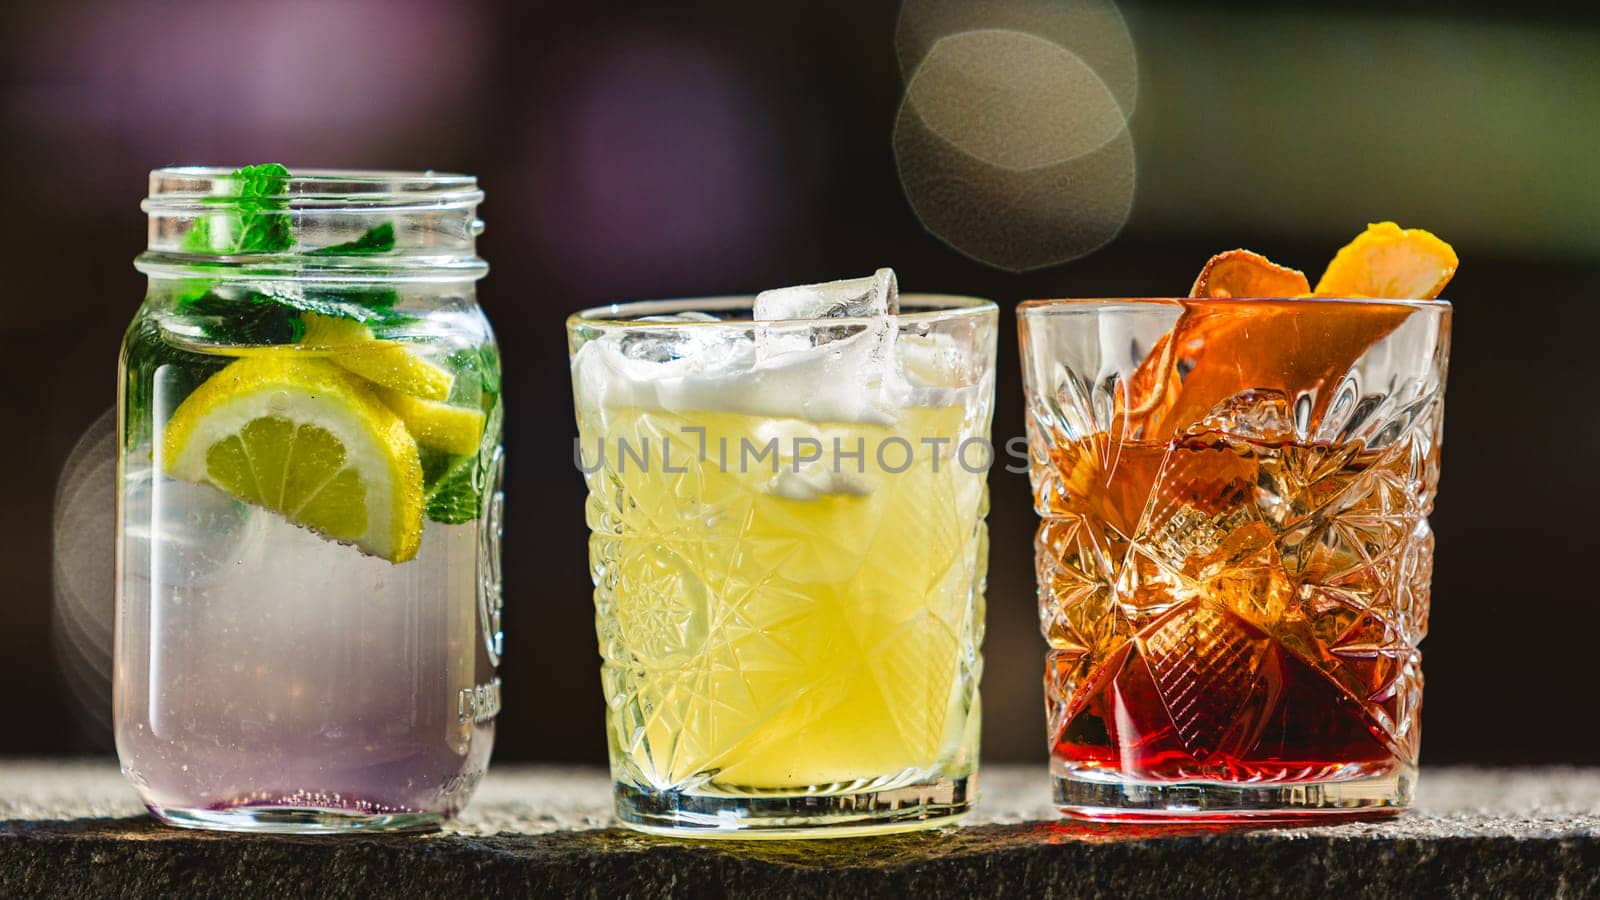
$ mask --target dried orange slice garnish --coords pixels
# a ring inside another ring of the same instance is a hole
[[[1274,390],[1290,396],[1340,378],[1368,348],[1399,325],[1410,312],[1402,306],[1379,304],[1333,304],[1318,310],[1317,316],[1304,316],[1308,284],[1303,274],[1241,248],[1212,256],[1198,277],[1173,329],[1157,341],[1140,367],[1130,375],[1117,404],[1117,433],[1155,441],[1168,441],[1203,418],[1216,404],[1244,390]],[[1429,299],[1436,297],[1456,271],[1458,259],[1450,246],[1426,231],[1384,222],[1373,225],[1335,255],[1313,296],[1350,298]],[[1319,416],[1332,393],[1323,391],[1312,417]]]
[[[1330,384],[1346,373],[1367,348],[1403,322],[1409,311],[1401,306],[1377,304],[1332,304],[1314,316],[1301,315],[1309,301],[1288,298],[1238,302],[1215,298],[1193,298],[1185,301],[1183,314],[1128,381],[1128,398],[1120,410],[1119,433],[1136,435],[1145,440],[1167,441],[1202,419],[1218,403],[1244,390],[1274,390],[1291,397],[1313,386]],[[1321,392],[1319,404],[1331,399],[1332,391]]]
[[[1326,296],[1399,299],[1431,299],[1437,297],[1456,271],[1459,261],[1451,246],[1423,229],[1402,229],[1393,222],[1374,223],[1338,252],[1315,287],[1315,295]]]
[[[1207,262],[1191,288],[1189,296],[1196,298],[1257,298],[1294,297],[1308,293],[1310,289],[1306,276],[1302,272],[1275,264],[1262,255],[1243,249],[1236,249],[1214,255]]]
[[[1208,260],[1191,288],[1189,297],[1211,299],[1259,298],[1284,298],[1304,295],[1309,292],[1309,284],[1303,272],[1273,263],[1263,255],[1242,248],[1215,254]],[[1190,309],[1173,332],[1163,337],[1152,349],[1149,360],[1130,378],[1123,415],[1130,421],[1149,418],[1163,402],[1175,400],[1183,382],[1173,365],[1176,355],[1184,352],[1183,343],[1198,346],[1204,343],[1204,336],[1194,328],[1195,311]]]

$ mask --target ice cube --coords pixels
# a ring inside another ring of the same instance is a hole
[[[882,267],[873,276],[763,291],[755,299],[753,315],[756,320],[779,320],[833,318],[871,318],[898,315],[898,297],[896,277],[892,269]]]
[[[766,493],[792,500],[810,501],[825,497],[842,495],[865,496],[872,493],[876,486],[866,477],[865,462],[847,456],[854,441],[852,429],[795,420],[775,420],[762,423],[756,430],[757,443],[776,441],[779,462],[776,469],[761,487]]]
[[[778,326],[757,329],[757,365],[769,371],[814,372],[791,389],[798,392],[805,418],[859,420],[893,423],[897,418],[905,380],[899,373],[895,350],[898,306],[896,280],[893,270],[884,267],[870,277],[765,291],[756,297],[753,314],[757,321],[802,322],[835,319],[854,320],[824,327]]]
[[[273,515],[255,510],[213,486],[166,478],[147,463],[131,459],[125,463],[123,500],[129,550],[124,556],[129,562],[126,578],[146,578],[182,597],[186,592],[207,590],[235,572],[242,561],[260,553],[258,519]]]
[[[794,469],[785,469],[777,473],[764,487],[767,492],[787,499],[801,501],[813,501],[821,498],[846,495],[851,496],[866,496],[873,492],[874,486],[862,476],[857,473],[833,469],[827,459],[800,465]]]
[[[1267,389],[1250,389],[1235,394],[1216,404],[1199,423],[1189,429],[1190,433],[1217,432],[1233,437],[1256,442],[1279,442],[1293,440],[1297,437],[1295,410],[1289,398],[1283,392]]]
[[[1232,567],[1243,565],[1272,541],[1255,500],[1259,458],[1272,449],[1229,434],[1198,431],[1171,443],[1163,459],[1134,537],[1135,550],[1188,582],[1191,589]]]
[[[721,360],[730,346],[738,337],[716,329],[688,329],[639,327],[625,332],[617,344],[623,356],[629,359],[655,363],[668,363],[683,359],[696,358],[703,363]],[[688,323],[707,323],[723,321],[715,316],[697,311],[687,311],[678,313],[644,317],[635,321],[641,325],[668,325]]]

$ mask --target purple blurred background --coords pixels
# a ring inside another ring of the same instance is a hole
[[[11,8],[0,51],[0,199],[7,264],[0,361],[8,434],[0,449],[0,700],[8,711],[0,753],[84,753],[109,746],[57,675],[50,643],[50,511],[56,474],[78,434],[112,402],[117,344],[144,291],[130,261],[144,244],[140,204],[148,169],[174,163],[430,168],[476,173],[488,193],[480,251],[493,267],[479,294],[501,337],[508,380],[507,660],[497,759],[601,762],[605,752],[579,477],[569,463],[573,429],[562,318],[579,307],[624,299],[733,293],[896,268],[905,289],[986,295],[1008,308],[1028,296],[1181,295],[1211,252],[1244,245],[1316,275],[1335,249],[1372,219],[1430,228],[1457,245],[1464,268],[1449,293],[1457,308],[1431,636],[1425,644],[1427,761],[1600,763],[1600,724],[1572,699],[1589,680],[1599,619],[1587,521],[1600,498],[1591,460],[1597,421],[1585,402],[1600,385],[1582,340],[1600,321],[1600,13],[1570,15],[1555,3],[1413,3],[1403,15],[1376,1],[1305,12],[1299,4],[1121,3],[1139,55],[1139,103],[1131,125],[1140,181],[1129,225],[1108,247],[1078,262],[1019,276],[974,263],[923,230],[901,190],[890,139],[904,85],[895,53],[895,0],[762,3],[686,0],[649,13],[622,3],[387,1],[218,3],[103,0]],[[1027,480],[994,472],[984,755],[995,760],[1043,760],[1042,641],[1037,635]],[[995,436],[1000,442],[1022,429],[1015,338],[1006,313]]]

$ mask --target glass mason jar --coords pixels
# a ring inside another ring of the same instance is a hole
[[[903,294],[896,317],[753,320],[751,298],[645,302],[586,310],[568,319],[579,441],[576,455],[589,489],[590,556],[617,813],[632,828],[671,835],[812,837],[899,831],[947,823],[967,812],[976,795],[987,534],[984,526],[998,309],[987,300]]]
[[[174,825],[232,830],[298,832],[431,828],[463,808],[486,769],[499,702],[502,412],[498,350],[473,290],[487,266],[474,253],[481,193],[470,175],[312,170],[293,174],[271,165],[238,169],[184,168],[153,171],[147,200],[148,248],[135,265],[148,276],[148,293],[125,338],[120,364],[115,729],[122,769],[156,817]]]

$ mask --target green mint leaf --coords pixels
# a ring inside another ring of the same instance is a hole
[[[424,475],[424,493],[427,518],[445,524],[460,524],[476,520],[481,512],[482,492],[477,483],[478,457],[474,455],[458,456],[423,447],[419,449]]]
[[[200,328],[208,341],[225,344],[266,345],[295,343],[304,336],[305,327],[298,310],[275,301],[270,297],[258,292],[218,286],[183,304],[184,315],[203,320]]]
[[[339,300],[345,303],[357,305],[371,311],[382,313],[385,322],[392,324],[414,321],[416,317],[404,314],[389,312],[400,300],[399,292],[391,288],[342,288],[336,291],[326,290],[316,290],[309,292],[314,296]]]
[[[485,411],[491,407],[500,394],[502,376],[500,358],[498,348],[493,342],[480,345],[477,350],[479,358]]]
[[[258,198],[278,196],[284,193],[290,174],[286,167],[278,163],[267,163],[244,166],[232,173],[242,183],[238,194],[243,198]]]
[[[202,325],[203,335],[212,342],[236,344],[281,344],[298,342],[306,332],[301,314],[308,313],[354,320],[375,328],[395,328],[414,322],[416,317],[391,309],[398,298],[394,291],[387,289],[319,290],[299,290],[289,286],[249,289],[191,279],[175,297],[175,307],[181,314],[207,320]]]
[[[498,350],[493,343],[486,343],[475,347],[457,350],[450,354],[448,361],[449,367],[460,378],[477,382],[481,390],[480,406],[486,413],[496,405],[501,388],[501,374]]]
[[[284,197],[291,174],[282,164],[269,163],[243,167],[233,174],[239,181],[237,206],[240,226],[233,250],[237,254],[258,254],[282,252],[290,248],[293,242],[290,217],[281,213],[288,205]]]
[[[377,254],[393,251],[396,241],[393,223],[385,223],[366,230],[358,239],[309,251],[307,255],[343,256]]]
[[[444,451],[419,444],[419,460],[423,475],[423,486],[425,496],[433,491],[436,484],[449,471],[451,464],[460,458]]]
[[[184,236],[181,247],[185,252],[200,254],[212,252],[210,230],[211,216],[203,216],[196,219]]]
[[[285,198],[290,172],[281,164],[269,163],[242,167],[231,174],[232,192],[228,195],[209,198],[207,202],[227,207],[225,211],[199,217],[184,238],[181,248],[191,253],[217,253],[229,255],[278,253],[286,251],[294,244],[290,216],[283,214],[289,205]],[[225,232],[233,236],[231,242],[215,232],[217,220],[224,220],[231,226]]]
[[[297,312],[310,312],[320,315],[348,319],[370,325],[379,323],[384,317],[384,312],[348,301],[350,296],[347,292],[309,289],[303,290],[286,284],[272,286],[259,294],[263,302],[269,302]]]
[[[201,332],[208,341],[232,344],[281,344],[298,342],[305,334],[304,313],[350,319],[375,328],[392,328],[415,322],[415,316],[394,311],[401,297],[393,288],[365,287],[311,288],[288,282],[266,288],[236,287],[217,279],[189,278],[172,294],[176,311],[202,319]],[[182,248],[190,253],[236,255],[280,253],[290,251],[295,241],[286,196],[291,175],[283,164],[271,163],[241,167],[230,175],[231,193],[204,201],[222,208],[198,217],[182,240]],[[396,232],[391,222],[370,228],[354,241],[310,251],[309,255],[377,254],[393,250]]]
[[[171,367],[161,378],[164,387],[183,397],[213,374],[232,362],[229,358],[197,354],[177,348],[165,338],[154,316],[140,314],[132,322],[125,340],[126,379],[125,438],[128,447],[132,447],[151,434],[151,418],[153,414],[158,375],[163,368]]]
[[[296,290],[286,287],[272,289],[267,295],[271,301],[299,311],[353,320],[374,328],[392,328],[415,322],[417,317],[393,309],[399,298],[397,292],[391,289],[359,289],[353,288]]]

